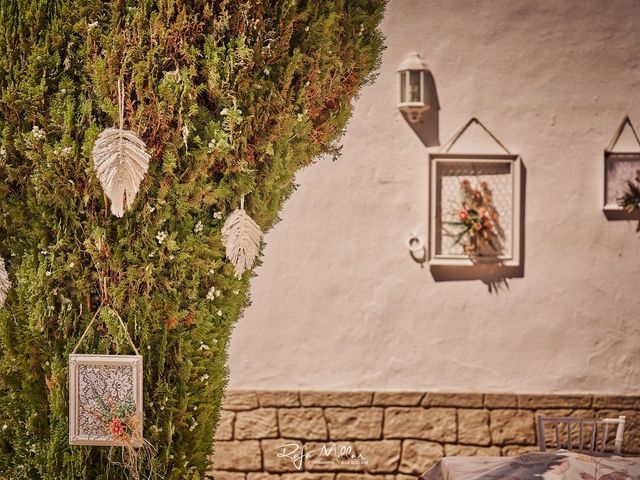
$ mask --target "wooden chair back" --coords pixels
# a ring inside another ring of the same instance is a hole
[[[607,453],[607,443],[613,438],[613,454],[620,455],[622,451],[622,447],[625,423],[625,415],[617,418],[583,418],[549,417],[538,415],[537,419],[538,439],[540,451],[545,452],[548,444],[545,434],[552,433],[554,438],[550,443],[558,449],[564,448],[571,450],[589,454],[602,455]],[[552,429],[545,429],[545,425],[551,425]],[[616,428],[615,437],[613,437],[613,427]],[[573,438],[577,435],[577,439]]]

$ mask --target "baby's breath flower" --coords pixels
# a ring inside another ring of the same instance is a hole
[[[167,236],[167,234],[165,231],[161,231],[157,233],[156,238],[159,244],[162,244],[165,240]]]
[[[206,296],[206,299],[209,300],[214,300],[215,296],[216,290],[214,286],[211,286]]]

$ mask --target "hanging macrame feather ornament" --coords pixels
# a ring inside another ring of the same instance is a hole
[[[12,285],[11,284],[8,274],[6,270],[4,259],[0,256],[0,308],[4,306],[6,300],[7,294]]]
[[[99,135],[94,145],[93,152],[93,160],[97,175],[105,193],[111,202],[111,212],[121,218],[131,205],[139,189],[140,184],[148,169],[150,155],[146,151],[146,145],[134,132],[123,129],[124,117],[124,97],[120,81],[118,85],[119,105],[119,128],[108,128]]]
[[[235,210],[226,220],[222,228],[222,241],[225,248],[227,258],[234,266],[235,274],[236,278],[240,279],[244,271],[251,268],[259,252],[262,237],[262,233],[259,227],[252,218],[248,215],[244,209],[244,199],[242,199],[240,209]]]

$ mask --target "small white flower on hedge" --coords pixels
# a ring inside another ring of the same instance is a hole
[[[199,350],[208,350],[211,348],[208,345],[204,344],[205,343],[201,341],[200,343]]]
[[[34,125],[32,129],[32,131],[34,138],[38,140],[42,140],[47,137],[45,131]]]
[[[200,378],[200,382],[203,382],[209,378],[209,375],[207,373],[203,374]]]
[[[203,225],[201,221],[198,221],[195,226],[194,229],[194,233],[197,233],[195,234],[202,232],[203,228]]]
[[[216,220],[222,219],[223,215],[222,212],[218,211],[215,211],[213,215],[214,219],[218,219]]]
[[[218,316],[222,316],[223,314],[221,310],[217,310],[217,312],[216,312]]]
[[[156,238],[159,244],[162,244],[166,238],[167,237],[167,233],[164,231],[160,231],[156,236]]]
[[[214,300],[216,290],[214,286],[212,286],[209,290],[206,297],[207,300]]]

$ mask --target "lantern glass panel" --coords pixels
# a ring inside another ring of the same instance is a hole
[[[410,97],[410,102],[422,102],[421,87],[421,83],[422,72],[418,70],[410,71],[409,87]]]
[[[400,103],[405,103],[407,100],[407,73],[407,71],[400,72]]]

